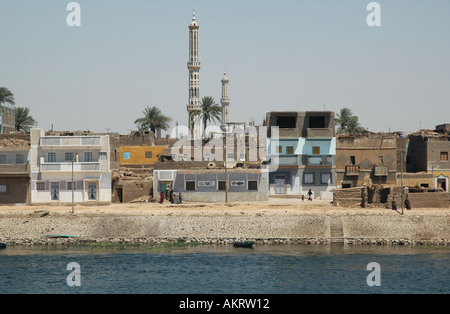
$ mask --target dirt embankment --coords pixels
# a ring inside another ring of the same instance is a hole
[[[335,207],[325,201],[306,201],[286,199],[272,199],[266,202],[221,204],[189,203],[180,205],[151,203],[127,204],[115,204],[99,206],[84,206],[76,205],[72,214],[72,206],[0,206],[0,241],[12,244],[46,244],[66,242],[141,242],[192,241],[204,243],[227,243],[239,239],[249,239],[264,243],[327,243],[332,242],[382,244],[421,244],[448,245],[450,241],[450,209],[418,209],[399,211],[377,208],[353,208]],[[77,234],[81,237],[74,239],[50,239],[43,236],[49,233]]]

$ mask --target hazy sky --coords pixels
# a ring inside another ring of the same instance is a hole
[[[194,7],[199,26],[200,88],[200,96],[213,96],[219,104],[221,93],[221,79],[225,68],[230,82],[230,120],[238,122],[253,120],[259,125],[268,111],[298,110],[329,110],[337,112],[347,106],[358,116],[362,125],[372,131],[417,131],[419,127],[432,129],[438,124],[450,122],[450,0],[423,1],[403,0],[377,1],[381,7],[381,26],[369,27],[366,22],[368,0],[311,1],[289,0],[173,0],[147,1],[81,0],[81,27],[69,27],[66,22],[68,0],[0,0],[0,85],[8,88],[15,94],[16,106],[26,106],[42,128],[60,130],[84,130],[127,133],[137,128],[134,123],[146,106],[156,106],[181,125],[187,125],[188,77],[188,28]]]

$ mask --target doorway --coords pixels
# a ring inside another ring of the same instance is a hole
[[[285,190],[286,178],[285,176],[275,176],[275,194],[285,194]]]
[[[447,180],[445,178],[443,179],[438,178],[437,181],[437,186],[438,188],[442,188],[446,193],[447,191]]]

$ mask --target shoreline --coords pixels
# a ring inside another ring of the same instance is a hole
[[[234,241],[249,240],[259,244],[327,244],[338,243],[346,245],[396,245],[419,246],[450,246],[450,209],[439,209],[427,208],[405,210],[402,216],[398,211],[382,208],[336,207],[331,205],[329,201],[302,202],[297,199],[272,199],[267,202],[243,203],[187,203],[179,205],[152,203],[134,203],[82,206],[77,204],[72,215],[72,207],[55,205],[39,206],[0,206],[0,241],[10,246],[21,245],[68,245],[106,243],[129,244],[155,244],[167,242],[172,243],[178,242],[217,245],[228,245]],[[48,233],[78,234],[80,238],[47,238],[43,236]]]

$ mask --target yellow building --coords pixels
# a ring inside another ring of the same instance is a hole
[[[158,160],[158,155],[162,154],[166,146],[120,146],[120,164],[132,164],[136,165],[145,164],[155,164]]]

